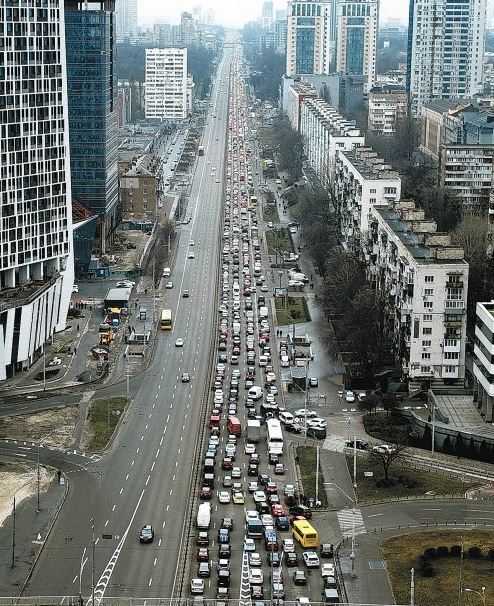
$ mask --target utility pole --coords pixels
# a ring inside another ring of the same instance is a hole
[[[315,503],[316,507],[319,500],[318,498],[319,488],[319,478],[320,456],[320,449],[319,445],[317,445],[316,450],[316,468],[315,489]]]
[[[411,568],[411,575],[410,594],[410,606],[414,606],[415,601],[414,596],[415,591],[414,578],[414,568]]]
[[[357,458],[356,439],[356,435],[354,435],[353,438],[353,476],[354,484],[355,496],[357,493]]]
[[[13,569],[15,566],[15,539],[16,517],[16,492],[14,492],[13,501],[13,516],[12,537],[12,549],[11,568]]]
[[[95,606],[95,548],[95,531],[94,518],[91,518],[92,530],[92,564],[91,587],[91,591],[92,601],[91,606]]]

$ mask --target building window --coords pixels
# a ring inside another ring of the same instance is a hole
[[[423,360],[430,360],[431,356],[431,354],[427,352],[423,352],[421,356]]]
[[[430,373],[430,366],[421,366],[421,373]]]
[[[455,360],[459,359],[459,352],[445,352],[444,355],[444,359],[449,360]]]
[[[425,347],[430,347],[431,345],[431,340],[423,340],[422,342],[422,346]]]
[[[425,281],[426,283],[430,283],[434,282],[434,276],[432,275],[426,275],[425,277]]]
[[[432,309],[433,305],[433,302],[431,301],[424,301],[424,308],[427,309]]]
[[[424,292],[424,295],[427,296],[433,296],[433,292],[434,292],[432,288],[426,288]]]
[[[425,335],[432,335],[432,328],[430,327],[423,327],[422,334]]]
[[[423,320],[426,321],[432,321],[433,319],[433,318],[432,314],[424,314],[423,316]]]

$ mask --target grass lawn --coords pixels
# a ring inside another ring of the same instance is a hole
[[[494,604],[494,563],[485,557],[489,549],[494,549],[494,533],[478,530],[461,529],[457,530],[424,532],[392,538],[381,543],[381,552],[386,564],[396,603],[401,604],[410,604],[410,569],[415,567],[415,603],[424,605],[449,606],[457,603],[460,558],[451,556],[436,558],[431,561],[436,575],[429,578],[421,574],[419,556],[423,554],[424,549],[432,547],[459,545],[463,542],[465,552],[472,546],[481,547],[484,555],[482,559],[471,559],[465,554],[463,561],[463,587],[479,591],[485,586],[485,604]],[[463,593],[461,605],[482,605],[481,597],[473,593]]]
[[[296,451],[299,460],[298,462],[304,495],[307,497],[315,497],[316,491],[316,448],[309,446],[299,446]],[[320,468],[319,473],[318,498],[321,502],[321,507],[327,507],[328,503],[326,493],[324,487],[324,479]]]
[[[291,239],[290,240],[288,229],[284,228],[275,228],[270,230],[265,233],[268,250],[268,254],[273,255],[279,254],[284,251],[293,252],[293,247]]]
[[[412,469],[402,464],[398,460],[390,467],[390,476],[395,482],[390,486],[377,486],[376,482],[384,477],[381,465],[370,457],[360,455],[357,459],[357,475],[358,497],[361,502],[400,497],[425,495],[428,491],[434,491],[437,495],[458,494],[475,487],[479,483],[463,482],[427,471]],[[346,459],[350,473],[353,478],[353,456],[347,455]],[[364,472],[373,472],[373,477],[364,476]]]
[[[100,399],[92,401],[89,408],[89,432],[92,437],[87,445],[86,449],[90,451],[100,451],[104,449],[108,443],[119,420],[127,405],[127,401],[125,397],[116,397],[112,398]]]
[[[263,219],[265,223],[270,221],[274,223],[279,223],[279,215],[278,215],[276,203],[271,204],[265,203],[263,205]]]
[[[306,308],[304,304],[304,299],[301,297],[293,298],[288,296],[288,304],[287,309],[285,312],[284,303],[284,299],[280,298],[275,299],[275,303],[277,318],[277,324],[281,326],[296,323],[300,323],[309,321]]]

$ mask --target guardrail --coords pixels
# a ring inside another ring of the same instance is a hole
[[[141,597],[103,597],[99,603],[102,606],[216,606],[218,600],[214,599],[203,599],[202,596],[185,598],[163,598]],[[78,596],[24,596],[22,597],[0,597],[0,606],[82,606]],[[338,602],[339,606],[398,606],[394,604],[385,604],[345,602]],[[221,601],[226,603],[230,606],[243,606],[241,599],[227,599]],[[285,606],[299,606],[298,601],[278,600]],[[311,604],[315,606],[322,605],[325,603],[311,600]],[[277,600],[273,600],[274,606]]]

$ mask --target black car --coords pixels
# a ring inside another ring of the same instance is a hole
[[[295,585],[307,585],[307,578],[306,574],[304,570],[295,570],[293,574],[293,581]]]
[[[312,517],[312,513],[311,509],[303,505],[296,505],[289,508],[289,514],[293,516],[303,516],[307,519],[310,519]]]
[[[283,531],[288,531],[289,529],[289,521],[287,517],[285,516],[275,517],[275,526],[278,530]]]
[[[248,465],[247,474],[248,476],[252,476],[253,477],[257,476],[258,472],[258,465],[254,464],[250,464]]]
[[[228,517],[224,517],[223,519],[222,517],[221,527],[230,530],[230,531],[233,530],[234,523],[232,518]]]
[[[229,544],[219,544],[219,549],[218,551],[219,555],[219,559],[224,558],[230,558],[231,556],[231,545]]]
[[[320,556],[323,558],[332,558],[334,553],[334,549],[333,544],[329,543],[325,543],[320,545]]]
[[[153,542],[154,536],[154,530],[152,526],[150,525],[144,525],[140,532],[139,540],[140,538],[140,543],[149,543]]]
[[[275,464],[279,463],[279,456],[278,454],[270,453],[268,458],[269,462],[269,464],[275,465]]]
[[[229,587],[230,585],[230,571],[226,569],[219,569],[218,572],[218,586],[223,587]]]
[[[220,354],[218,358],[218,362],[221,363],[226,363],[228,362],[228,358],[227,354]]]
[[[278,551],[270,551],[269,553],[268,551],[267,561],[269,565],[275,567],[279,567],[281,563],[281,557]]]
[[[285,552],[284,555],[285,563],[287,567],[290,567],[297,566],[298,562],[298,558],[296,553],[292,552]]]
[[[356,448],[360,450],[366,450],[368,446],[368,442],[362,439],[356,439]],[[349,440],[345,442],[345,446],[348,448],[353,448],[354,446],[353,440]]]
[[[256,509],[260,515],[267,514],[269,514],[271,510],[269,505],[265,502],[257,502],[256,505]]]
[[[270,482],[271,482],[271,477],[265,474],[260,474],[258,478],[259,484],[265,486]]]
[[[303,429],[299,424],[298,424],[292,423],[294,424],[288,424],[284,425],[284,430],[291,433],[298,434],[302,433]]]

